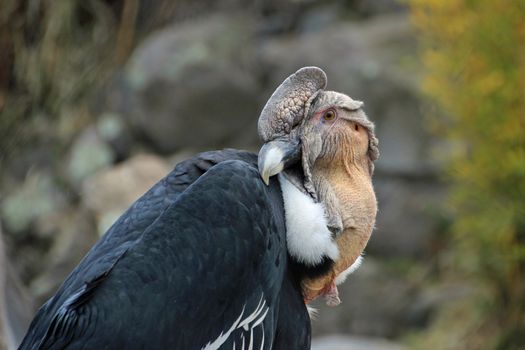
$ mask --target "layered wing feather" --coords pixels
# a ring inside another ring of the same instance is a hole
[[[279,322],[279,305],[284,302],[280,298],[282,286],[296,283],[284,280],[287,263],[282,197],[276,180],[267,188],[258,176],[255,156],[246,152],[228,151],[205,153],[178,166],[131,207],[93,248],[60,288],[56,295],[40,309],[20,349],[113,349],[117,348],[136,349],[174,348],[185,349],[250,348],[269,348],[275,340]],[[304,305],[298,309],[304,320]],[[309,335],[301,343],[309,342]],[[294,298],[300,297],[295,289]]]

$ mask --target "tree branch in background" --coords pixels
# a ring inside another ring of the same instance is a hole
[[[115,56],[117,65],[122,65],[126,60],[132,50],[135,37],[135,28],[139,7],[139,0],[125,0],[117,35],[116,48]]]

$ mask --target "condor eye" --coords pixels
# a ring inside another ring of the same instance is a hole
[[[326,121],[333,121],[335,119],[336,115],[335,111],[330,109],[324,113],[323,118]]]
[[[355,131],[359,131],[359,129],[360,129],[358,124],[355,124],[354,127]]]

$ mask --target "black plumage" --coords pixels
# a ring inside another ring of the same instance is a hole
[[[70,275],[52,298],[40,308],[19,349],[177,349],[226,348],[247,349],[251,343],[254,349],[308,349],[310,345],[310,322],[299,287],[299,277],[287,254],[283,202],[279,183],[275,176],[266,187],[257,171],[257,156],[249,152],[226,150],[204,153],[181,163],[131,206],[96,244]]]

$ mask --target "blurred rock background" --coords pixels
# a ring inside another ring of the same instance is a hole
[[[443,278],[443,271],[451,268],[449,229],[454,218],[446,202],[448,187],[442,175],[454,144],[431,130],[427,111],[436,112],[436,105],[422,96],[420,84],[424,68],[418,55],[417,32],[412,25],[407,4],[391,0],[349,0],[219,1],[61,0],[45,2],[34,0],[4,0],[0,5],[0,217],[3,228],[4,252],[0,252],[0,347],[11,348],[19,339],[37,307],[43,303],[121,212],[180,161],[200,151],[228,147],[258,150],[256,124],[259,112],[273,90],[287,76],[304,65],[318,65],[328,73],[329,89],[340,91],[365,102],[365,110],[377,126],[381,152],[374,179],[380,208],[376,230],[368,247],[364,264],[341,288],[343,304],[331,310],[318,303],[318,317],[313,321],[314,349],[402,349],[420,344],[413,340],[432,325],[439,311],[448,304],[468,299],[477,284],[462,278]]]

